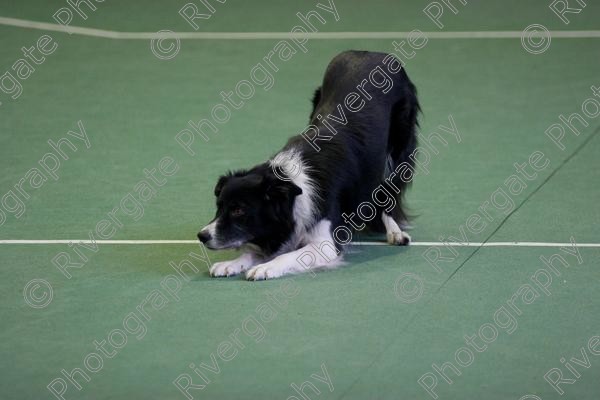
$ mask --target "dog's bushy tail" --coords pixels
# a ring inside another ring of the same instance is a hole
[[[414,85],[409,82],[406,88],[406,93],[402,96],[400,101],[393,106],[391,114],[391,119],[389,136],[388,141],[388,164],[386,168],[386,179],[399,166],[404,163],[414,170],[414,160],[410,157],[416,149],[418,144],[417,138],[418,116],[421,111],[417,96],[417,91]],[[397,205],[391,213],[396,222],[401,226],[407,226],[411,217],[407,212],[403,202],[403,196],[405,191],[411,183],[412,179],[406,179],[407,173],[403,177],[397,173],[391,180],[394,186],[401,190],[396,196]],[[397,191],[389,187],[389,183],[386,183],[391,194]]]

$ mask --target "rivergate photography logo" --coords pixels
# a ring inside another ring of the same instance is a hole
[[[486,322],[482,324],[470,334],[463,334],[465,346],[460,347],[454,351],[453,360],[444,362],[439,365],[435,363],[431,363],[432,371],[424,373],[416,382],[434,399],[441,397],[436,390],[440,379],[451,386],[463,372],[476,361],[480,354],[488,350],[499,337],[499,332],[504,332],[508,335],[512,335],[518,329],[518,318],[525,315],[525,308],[533,303],[544,295],[548,297],[552,295],[551,289],[554,281],[575,266],[581,265],[584,261],[574,237],[570,236],[571,248],[565,247],[560,247],[558,252],[548,256],[540,255],[539,259],[542,265],[523,283],[515,290],[513,294],[494,311],[490,322]]]
[[[51,150],[44,154],[36,164],[41,168],[35,167],[30,168],[18,182],[13,185],[14,190],[10,189],[2,196],[0,204],[0,226],[4,225],[7,219],[7,213],[12,215],[17,219],[21,218],[26,212],[26,201],[30,199],[34,191],[41,189],[50,178],[55,181],[60,180],[59,171],[61,167],[61,160],[66,161],[80,149],[83,148],[87,149],[91,148],[91,143],[85,129],[83,122],[77,120],[78,131],[70,130],[62,137],[55,141],[49,138],[47,142]]]
[[[547,51],[551,44],[552,34],[544,25],[536,23],[528,25],[522,32],[521,37],[522,47],[530,54],[538,55]],[[553,13],[567,26],[570,22],[570,21],[566,14],[580,14],[586,6],[586,3],[582,0],[574,0],[581,8],[577,8],[574,3],[566,0],[554,0],[548,6]]]
[[[14,100],[18,99],[23,92],[23,82],[33,75],[37,68],[46,61],[46,57],[52,55],[58,47],[58,44],[50,35],[44,34],[37,39],[34,46],[26,47],[21,47],[24,58],[19,58],[12,64],[11,69],[3,73],[0,77],[0,90]],[[0,106],[3,104],[0,100]]]
[[[299,52],[308,53],[307,43],[309,39],[305,37],[286,40],[280,40],[273,47],[250,71],[250,80],[244,79],[238,81],[233,90],[219,92],[223,102],[214,105],[211,111],[211,118],[203,118],[197,122],[190,120],[188,124],[189,128],[184,129],[176,134],[175,140],[190,156],[195,156],[196,151],[193,145],[198,136],[207,143],[210,139],[209,134],[215,134],[220,131],[217,125],[223,125],[231,119],[233,113],[242,109],[254,96],[257,91],[255,85],[259,86],[267,93],[275,84],[274,73],[278,72],[283,63],[292,59]],[[295,14],[303,25],[296,25],[289,32],[294,33],[301,33],[318,32],[317,22],[323,25],[327,24],[327,18],[336,22],[341,19],[333,1],[329,0],[329,6],[319,3],[315,7],[323,12],[312,10],[303,14],[299,12]]]

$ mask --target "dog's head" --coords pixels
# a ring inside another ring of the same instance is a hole
[[[293,212],[294,198],[303,192],[299,187],[289,181],[284,181],[277,178],[269,167],[262,170],[242,171],[221,176],[216,185],[214,191],[217,209],[215,218],[198,233],[199,240],[211,249],[217,249],[238,248],[245,245],[253,245],[266,252],[284,241],[294,228]]]

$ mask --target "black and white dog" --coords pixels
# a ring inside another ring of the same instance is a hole
[[[240,248],[242,255],[231,261],[215,263],[210,269],[211,276],[231,276],[245,271],[248,280],[261,280],[314,269],[328,268],[341,264],[341,247],[351,241],[352,233],[366,228],[377,231],[385,230],[389,244],[406,245],[411,239],[401,228],[408,219],[402,207],[402,192],[413,177],[417,116],[420,110],[415,87],[408,78],[399,60],[392,55],[362,51],[347,51],[336,56],[329,64],[321,87],[315,92],[309,127],[300,135],[291,138],[282,150],[271,159],[248,170],[237,171],[220,177],[214,191],[217,208],[216,217],[198,233],[198,238],[210,249]]]

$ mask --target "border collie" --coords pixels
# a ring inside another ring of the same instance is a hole
[[[388,244],[407,245],[411,238],[402,229],[408,221],[402,205],[402,195],[414,172],[414,152],[417,145],[416,131],[418,114],[420,110],[415,87],[408,78],[399,60],[390,54],[362,51],[346,51],[336,56],[328,66],[321,86],[315,91],[309,125],[301,135],[291,137],[285,147],[269,160],[250,169],[232,172],[220,177],[214,191],[217,209],[215,218],[198,233],[198,239],[210,249],[239,249],[243,253],[234,260],[216,263],[210,268],[210,274],[215,277],[236,275],[245,272],[247,280],[262,280],[290,274],[334,267],[341,264],[341,250],[352,240],[352,233],[366,228],[386,233]]]

